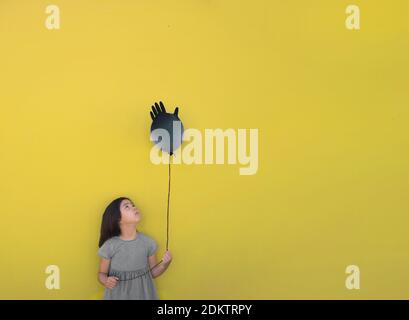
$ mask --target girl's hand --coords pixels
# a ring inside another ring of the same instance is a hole
[[[170,253],[171,252],[167,250],[163,256],[162,260],[163,262],[164,263],[168,265],[172,261],[172,257]]]
[[[117,283],[119,280],[119,278],[118,277],[110,276],[112,277],[107,277],[106,281],[105,282],[105,287],[109,289],[113,289],[117,284]]]

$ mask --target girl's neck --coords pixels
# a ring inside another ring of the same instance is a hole
[[[121,230],[120,238],[123,240],[134,240],[139,232],[136,230],[136,226],[134,225],[121,225],[120,230],[121,228]]]

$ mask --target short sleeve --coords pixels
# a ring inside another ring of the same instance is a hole
[[[148,244],[149,242],[148,247],[148,256],[150,256],[154,255],[157,250],[157,244],[155,240],[151,238],[150,237]]]
[[[103,258],[108,259],[108,260],[112,258],[113,254],[113,250],[111,241],[107,240],[99,249],[98,251],[98,255]]]

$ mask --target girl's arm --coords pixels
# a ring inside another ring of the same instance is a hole
[[[157,266],[151,271],[152,277],[155,278],[161,275],[167,269],[170,264],[172,260],[172,258],[169,251],[166,251],[163,257],[163,262],[161,263]],[[150,268],[154,267],[157,263],[157,260],[155,255],[153,255],[148,257]]]
[[[116,277],[109,277],[107,276],[109,268],[110,262],[111,261],[106,259],[102,258],[101,258],[98,276],[98,280],[101,284],[110,289],[114,288],[116,286],[117,282],[119,279]]]

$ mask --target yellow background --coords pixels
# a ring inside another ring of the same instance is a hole
[[[0,299],[101,299],[103,288],[95,279],[98,266],[97,245],[102,212],[109,202],[120,195],[129,196],[141,209],[144,218],[138,227],[159,243],[158,259],[164,254],[166,236],[167,166],[151,164],[149,157],[150,105],[161,99],[171,111],[178,105],[185,128],[257,128],[259,132],[259,171],[253,176],[239,176],[240,165],[173,165],[169,247],[174,258],[171,267],[155,281],[161,299],[323,299],[409,298],[408,203],[409,181],[409,121],[408,103],[409,47],[408,0],[352,1],[361,8],[361,31],[350,31],[345,28],[345,10],[350,1],[309,0],[287,1],[219,1],[213,0],[189,1],[79,0],[33,1],[0,0],[0,188],[1,199],[0,248]],[[361,290],[347,290],[345,286],[345,267],[351,264],[359,265],[361,273]],[[45,7],[50,4],[59,5],[61,12],[61,30],[47,30]],[[61,269],[61,290],[47,290],[45,268],[53,263]]]

